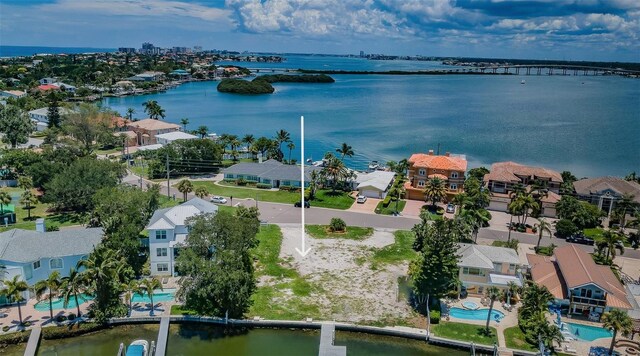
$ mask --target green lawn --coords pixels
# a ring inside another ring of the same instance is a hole
[[[50,227],[55,226],[62,227],[82,224],[84,221],[82,215],[73,213],[55,213],[48,211],[51,205],[40,202],[33,207],[30,212],[30,218],[28,218],[29,214],[28,210],[24,208],[24,206],[17,201],[14,201],[17,224],[10,225],[7,227],[0,227],[0,232],[15,228],[30,230],[35,230],[35,220],[39,218],[45,218],[46,225]],[[2,190],[9,193],[13,196],[23,192],[22,188],[13,187],[8,188],[2,188]]]
[[[231,197],[243,199],[247,198],[258,199],[258,201],[263,201],[279,203],[285,203],[292,204],[296,201],[300,201],[300,193],[284,191],[274,191],[236,187],[221,186],[209,181],[192,181],[194,189],[203,185],[208,190],[211,195],[218,195],[227,197]]]
[[[314,207],[319,207],[336,209],[345,210],[351,207],[354,203],[354,199],[346,193],[341,191],[332,192],[331,190],[318,190],[315,195],[313,199],[310,201],[310,205]]]
[[[390,202],[390,203],[385,209],[383,206],[383,201],[380,201],[376,207],[375,212],[379,214],[388,215],[393,215],[396,211],[396,202],[394,201]],[[406,204],[406,200],[399,200],[397,208],[397,212],[402,212]]]
[[[507,347],[509,348],[536,352],[534,351],[538,351],[537,347],[528,343],[525,339],[525,336],[519,326],[513,326],[515,327],[506,328],[504,331],[504,335]]]
[[[603,235],[604,230],[601,228],[584,228],[583,231],[584,235],[593,239],[594,239]]]
[[[171,308],[171,315],[197,315],[197,313],[196,312],[186,308],[184,306],[180,305],[172,305]]]
[[[352,226],[348,226],[345,232],[328,232],[328,225],[306,225],[306,231],[311,237],[319,239],[341,239],[362,240],[372,235],[373,233],[373,228],[367,228]]]
[[[258,287],[252,297],[253,303],[247,316],[258,316],[269,319],[286,320],[301,320],[307,317],[320,318],[319,307],[306,297],[315,292],[319,292],[320,288],[303,277],[286,261],[279,258],[282,236],[280,228],[276,225],[268,225],[261,228],[257,236],[259,243],[253,252],[256,261],[256,278],[264,277],[273,280],[271,284]]]
[[[484,326],[468,324],[456,322],[451,322],[441,321],[439,324],[432,326],[431,330],[435,335],[440,337],[487,345],[492,345],[497,342],[497,332],[494,327],[490,327],[491,336],[487,336],[484,332]]]
[[[417,254],[412,248],[415,238],[415,234],[410,231],[397,230],[399,231],[394,232],[395,240],[393,244],[378,249],[374,249],[374,253],[372,257],[372,263],[388,263],[392,264],[412,260]]]

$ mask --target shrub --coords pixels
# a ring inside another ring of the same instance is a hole
[[[2,331],[5,332],[6,332],[11,328],[7,325],[6,325],[2,327]]]
[[[329,228],[331,232],[345,231],[347,226],[343,219],[337,218],[332,218],[330,222]]]
[[[258,183],[256,186],[257,188],[262,189],[271,189],[272,186],[270,184]]]
[[[77,316],[75,315],[77,314],[71,313],[70,313],[68,317],[68,320],[75,320]]]
[[[440,320],[441,316],[441,312],[437,310],[431,310],[429,314],[431,324],[438,324]]]
[[[444,208],[440,207],[438,207],[436,211],[436,214],[439,215],[443,215],[445,211]]]
[[[60,229],[58,225],[46,225],[46,231],[59,231]]]
[[[572,235],[578,231],[578,229],[576,225],[571,221],[567,219],[562,219],[556,222],[556,235],[560,238],[566,238]]]
[[[246,180],[243,178],[239,178],[236,180],[236,184],[239,186],[243,186],[247,185],[247,180]]]
[[[7,345],[23,343],[28,341],[31,331],[20,331],[18,332],[14,332],[2,335],[0,335],[0,345]],[[9,325],[2,326],[2,331],[6,333],[9,329]]]
[[[63,315],[60,315],[56,317],[56,321],[58,322],[62,322],[67,320],[67,317]]]
[[[43,339],[51,340],[52,339],[58,339],[70,337],[80,335],[99,330],[103,329],[105,326],[101,324],[93,323],[81,323],[77,324],[73,324],[66,326],[52,327],[42,328],[42,335]]]
[[[388,195],[384,198],[383,203],[383,207],[386,208],[388,207],[391,201],[392,196]]]

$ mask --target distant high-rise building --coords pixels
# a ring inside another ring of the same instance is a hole
[[[157,50],[160,48],[153,47],[155,46],[151,43],[145,42],[142,45],[142,47],[139,52],[143,54],[157,54]]]
[[[173,47],[172,52],[175,53],[187,53],[188,48],[186,47]]]
[[[135,53],[136,51],[136,49],[134,48],[124,47],[120,47],[119,49],[118,47],[118,52],[123,53]]]
[[[194,45],[193,50],[195,53],[199,53],[203,51],[203,50],[202,46],[195,46]]]
[[[364,51],[360,51],[360,57],[364,57],[365,55]]]

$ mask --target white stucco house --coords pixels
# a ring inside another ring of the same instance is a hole
[[[155,135],[157,143],[163,145],[167,145],[177,140],[187,140],[198,139],[198,137],[194,135],[180,131],[171,132]]]
[[[199,198],[195,197],[182,204],[174,207],[162,209],[155,211],[147,227],[149,234],[149,250],[151,275],[175,275],[174,261],[177,256],[181,244],[185,243],[188,233],[188,228],[185,223],[188,218],[205,213],[217,213],[218,207],[214,204]]]
[[[0,233],[0,262],[5,268],[6,273],[2,274],[1,278],[5,280],[10,279],[17,275],[29,285],[33,286],[36,282],[46,279],[53,271],[58,271],[62,277],[68,276],[70,268],[75,267],[79,260],[87,257],[102,240],[103,232],[101,228],[76,228],[57,231],[45,232],[43,219],[38,219],[36,231],[29,230],[15,229]],[[24,297],[28,299],[30,295],[26,291]]]
[[[394,181],[395,176],[395,172],[379,171],[375,171],[368,173],[358,173],[355,181],[356,187],[360,195],[363,195],[369,198],[375,198],[384,199],[386,196]]]

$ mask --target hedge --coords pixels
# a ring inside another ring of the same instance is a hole
[[[28,341],[31,332],[30,330],[26,330],[24,331],[14,332],[2,335],[0,335],[0,345],[7,345],[23,343]]]
[[[81,323],[77,324],[71,324],[68,326],[52,327],[42,328],[42,338],[47,340],[64,338],[81,335],[92,332],[104,329],[106,326],[102,324],[92,323]]]
[[[256,186],[257,188],[262,189],[271,189],[272,187],[272,185],[271,184],[259,183]]]
[[[391,201],[392,196],[388,195],[384,198],[383,203],[383,207],[386,208],[388,207]]]
[[[441,316],[441,312],[437,310],[431,310],[430,313],[430,323],[433,324],[439,324],[439,323]]]

